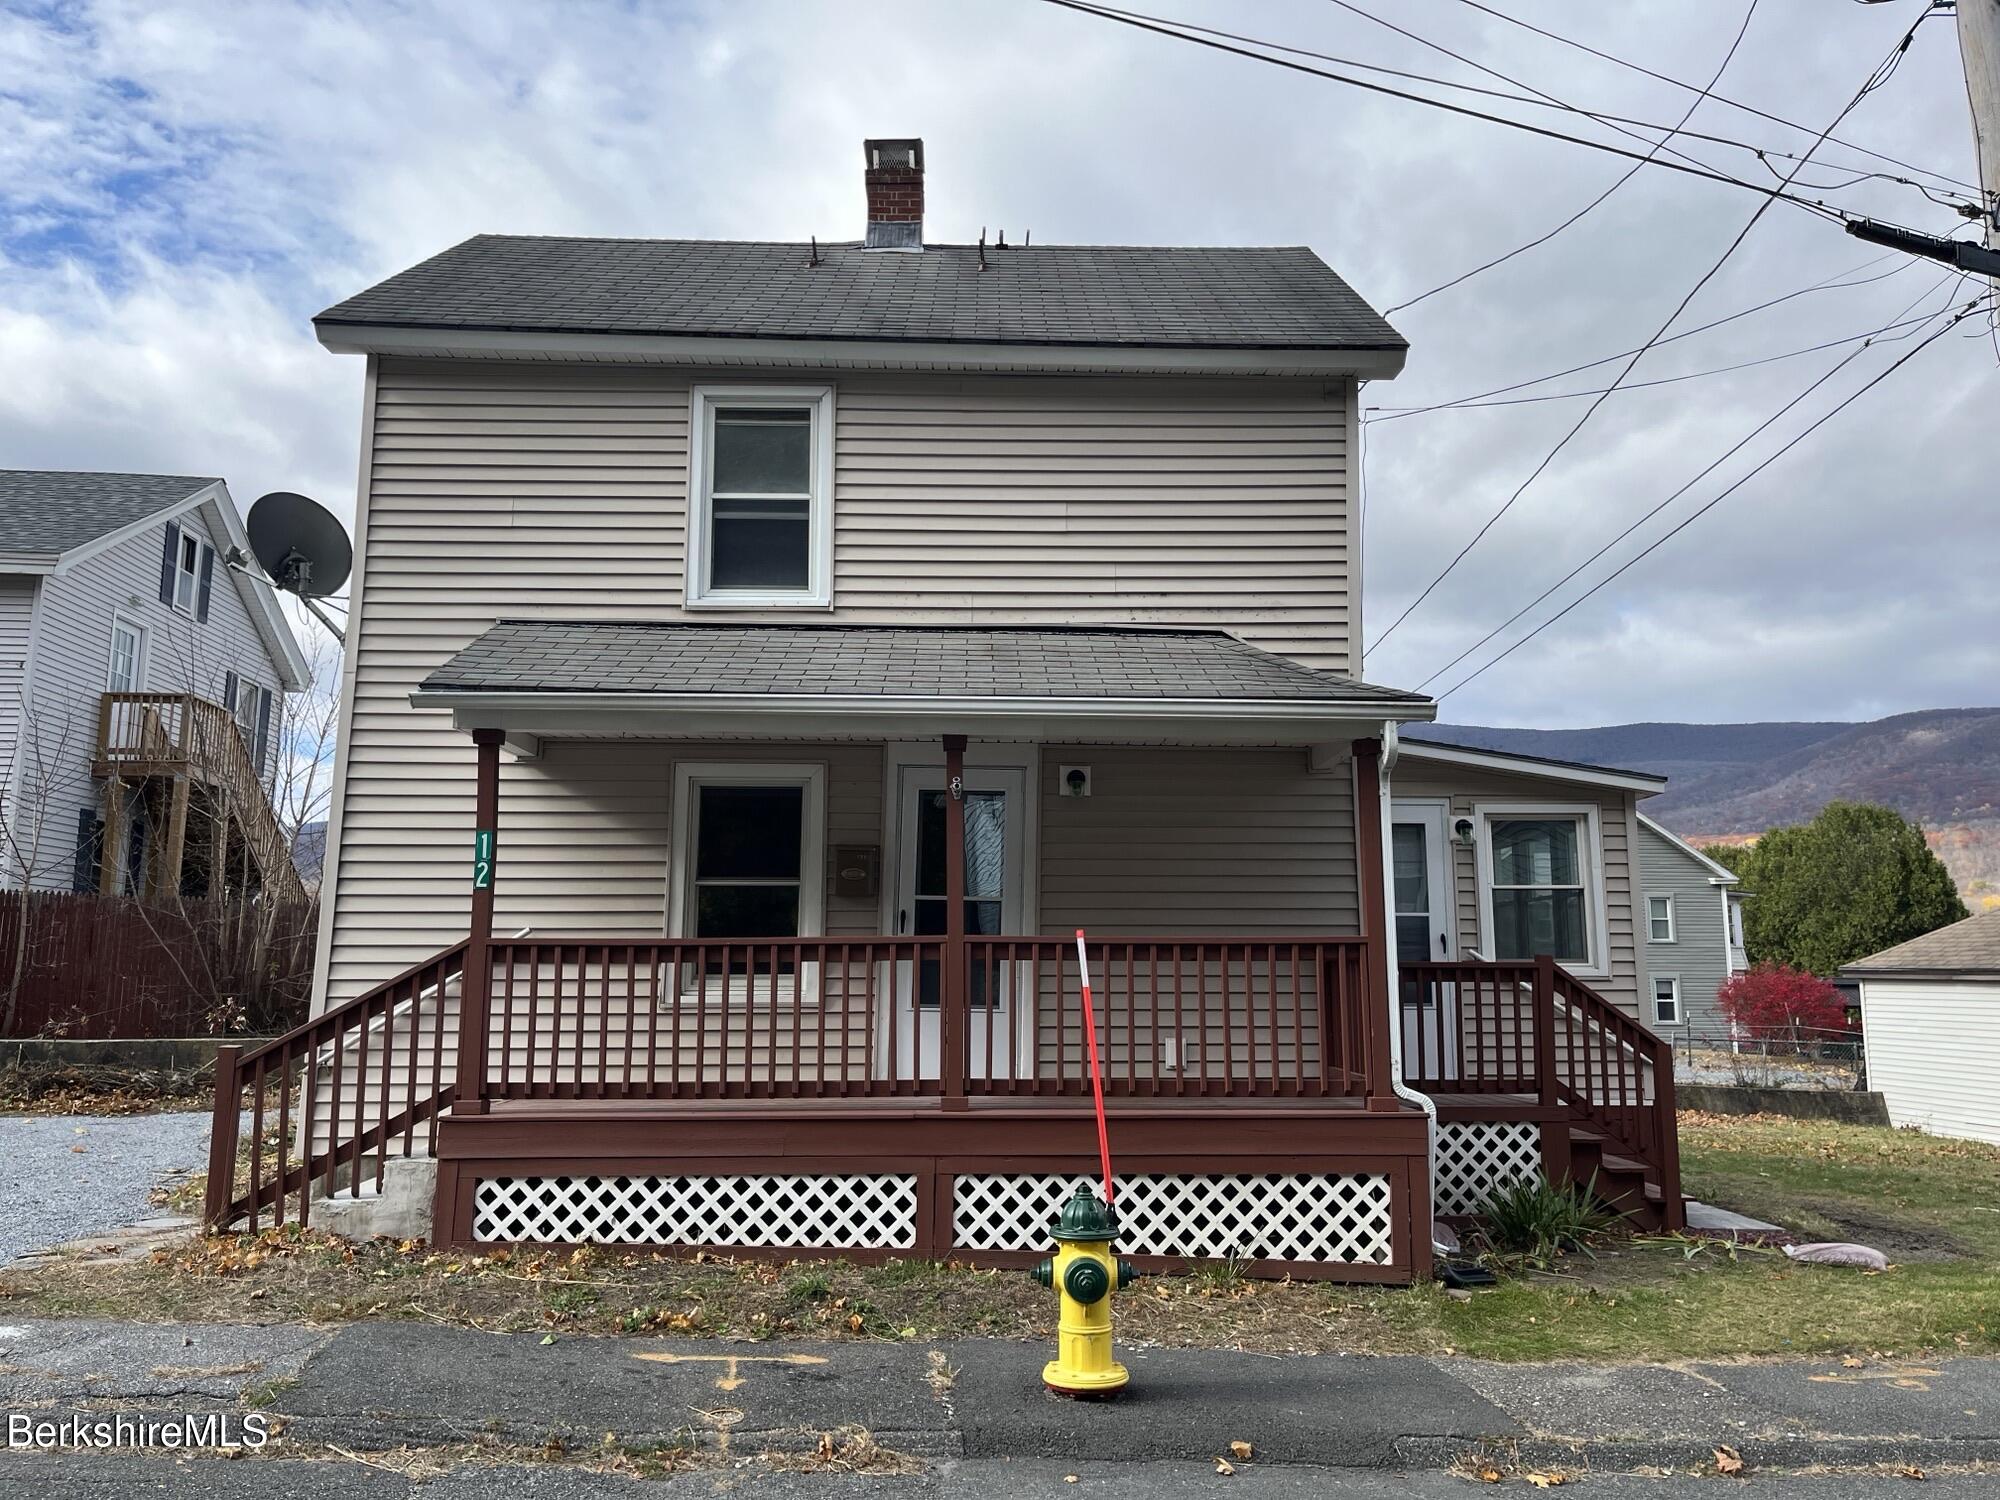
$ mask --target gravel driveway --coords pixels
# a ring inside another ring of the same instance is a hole
[[[0,1266],[35,1250],[129,1224],[158,1211],[149,1204],[149,1194],[165,1173],[205,1167],[210,1116],[205,1111],[112,1117],[62,1116],[0,1116]]]

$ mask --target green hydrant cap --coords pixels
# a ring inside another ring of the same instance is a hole
[[[1082,1304],[1094,1304],[1111,1291],[1111,1274],[1098,1260],[1085,1258],[1072,1261],[1064,1275],[1064,1289],[1071,1298]]]
[[[1117,1228],[1114,1212],[1087,1186],[1079,1186],[1075,1194],[1063,1207],[1052,1237],[1059,1242],[1105,1242],[1115,1238]]]

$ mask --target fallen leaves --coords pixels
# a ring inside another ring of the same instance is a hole
[[[1214,1458],[1215,1471],[1218,1475],[1227,1476],[1233,1476],[1236,1472],[1235,1467],[1225,1458],[1219,1455]]]
[[[1736,1449],[1729,1445],[1718,1445],[1713,1449],[1716,1471],[1719,1475],[1729,1476],[1741,1473],[1744,1468],[1744,1462]]]
[[[1230,1441],[1228,1446],[1231,1454],[1238,1460],[1247,1461],[1253,1456],[1253,1445],[1247,1441],[1239,1439]]]

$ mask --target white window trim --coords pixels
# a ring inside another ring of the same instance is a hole
[[[1648,943],[1657,945],[1674,944],[1678,942],[1676,904],[1673,892],[1645,892],[1643,918]],[[1667,936],[1661,937],[1654,936],[1652,906],[1653,901],[1662,901],[1666,902]]]
[[[1687,1020],[1680,975],[1676,974],[1649,974],[1647,997],[1647,1003],[1650,1019],[1649,1024],[1653,1026],[1684,1026]],[[1664,1020],[1659,1013],[1658,986],[1662,981],[1672,985],[1675,1019],[1671,1021]]]
[[[1585,821],[1582,855],[1589,956],[1583,965],[1564,965],[1569,972],[1583,978],[1611,978],[1601,830],[1601,809],[1597,803],[1541,801],[1476,802],[1472,808],[1475,825],[1475,859],[1480,930],[1479,952],[1489,957],[1497,957],[1497,930],[1493,909],[1491,823],[1497,819],[1532,817],[1575,817]]]
[[[134,661],[133,686],[125,691],[144,692],[149,663],[150,631],[142,622],[121,610],[114,610],[112,617],[112,627],[108,642],[106,678],[106,692],[122,691],[112,686],[116,655],[116,633],[120,626],[133,633],[137,640]]]
[[[172,600],[169,607],[177,614],[190,619],[196,618],[199,606],[203,557],[205,552],[214,552],[213,545],[183,525],[176,543],[175,576]],[[189,542],[194,543],[194,566],[191,574],[182,568],[180,561]],[[183,576],[190,578],[188,601],[184,606],[180,601],[180,581]]]
[[[682,604],[689,609],[830,609],[832,604],[834,469],[834,386],[694,385],[690,392],[687,485],[687,515]],[[812,496],[809,510],[808,587],[801,591],[718,590],[707,587],[711,517],[709,476],[713,416],[717,406],[760,406],[813,406]]]
[[[674,771],[667,935],[674,938],[691,936],[692,906],[689,895],[694,883],[692,863],[695,845],[692,837],[696,790],[704,785],[801,786],[803,790],[799,920],[800,938],[823,935],[825,870],[825,764],[817,762],[729,762],[677,762]]]

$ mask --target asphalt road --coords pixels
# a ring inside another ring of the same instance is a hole
[[[1510,1470],[1565,1471],[1565,1492],[1612,1497],[1712,1493],[1715,1445],[1739,1451],[1758,1495],[1874,1496],[1904,1485],[1895,1470],[1921,1466],[1931,1477],[1922,1494],[2000,1494],[2000,1359],[1962,1359],[1923,1364],[1797,1362],[1674,1367],[1507,1366],[1452,1359],[1315,1356],[1273,1358],[1217,1351],[1126,1350],[1134,1386],[1117,1402],[1068,1403],[1039,1389],[1040,1347],[991,1340],[944,1345],[736,1343],[493,1335],[421,1324],[365,1323],[338,1328],[135,1325],[78,1321],[0,1324],[0,1411],[51,1419],[74,1413],[274,1413],[285,1420],[279,1443],[236,1460],[166,1451],[0,1452],[0,1495],[421,1496],[428,1500],[501,1493],[513,1500],[628,1494],[1007,1496],[1216,1494],[1434,1497],[1478,1492],[1445,1472],[1455,1462],[1483,1452]],[[881,1448],[905,1455],[910,1474],[852,1474],[812,1465],[822,1432],[864,1428]],[[627,1450],[692,1443],[700,1468],[646,1484],[587,1467],[606,1442]],[[494,1455],[417,1484],[386,1456],[478,1444]],[[570,1459],[516,1470],[504,1466],[554,1440]],[[1238,1440],[1252,1447],[1227,1476],[1214,1463]]]
[[[112,1117],[46,1116],[0,1116],[0,1266],[33,1251],[136,1222],[155,1212],[148,1199],[154,1186],[169,1172],[200,1169],[206,1162],[210,1115],[184,1112]]]

